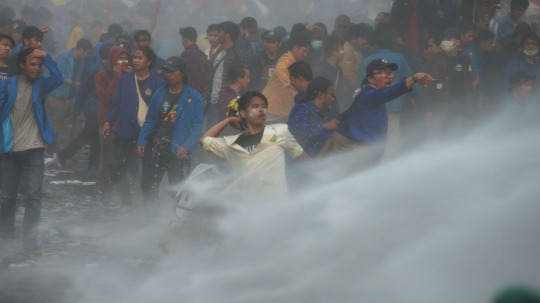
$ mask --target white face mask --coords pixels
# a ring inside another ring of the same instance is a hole
[[[454,42],[446,40],[445,40],[441,42],[441,46],[444,51],[446,52],[450,52],[454,50],[455,49]]]

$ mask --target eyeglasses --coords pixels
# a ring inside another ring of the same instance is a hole
[[[396,75],[396,73],[395,72],[391,72],[381,71],[382,72],[374,73],[372,74],[374,75],[379,74],[383,77],[395,77]]]

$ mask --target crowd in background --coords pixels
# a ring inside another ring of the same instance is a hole
[[[0,217],[3,236],[13,236],[12,216],[20,182],[28,200],[26,227],[31,235],[38,221],[43,167],[26,171],[26,166],[53,156],[61,167],[83,147],[89,145],[88,169],[96,171],[104,205],[115,207],[112,191],[117,188],[123,207],[130,207],[132,200],[128,175],[137,174],[140,157],[142,164],[141,188],[149,214],[157,210],[159,185],[166,172],[171,186],[181,183],[189,175],[199,139],[204,149],[233,162],[234,153],[223,148],[237,143],[246,151],[245,162],[266,139],[281,144],[291,157],[315,158],[367,146],[378,146],[368,161],[369,165],[392,158],[423,142],[460,136],[472,128],[484,117],[501,110],[518,109],[540,96],[536,78],[540,70],[538,26],[535,22],[525,23],[529,0],[512,0],[507,2],[454,0],[395,0],[389,10],[378,13],[372,22],[362,1],[337,1],[334,7],[328,7],[334,1],[290,1],[284,6],[278,1],[192,1],[178,7],[165,0],[153,29],[155,2],[141,1],[131,7],[123,1],[72,1],[60,7],[49,1],[34,0],[25,6],[5,0],[0,10],[0,87],[3,167],[3,182]],[[72,122],[69,144],[61,146],[54,137],[64,130],[68,119]],[[273,126],[274,136],[264,137],[265,122]],[[231,137],[238,141],[211,141],[208,137]],[[261,160],[264,165],[276,160],[274,153]],[[284,183],[274,176],[263,180],[273,184]],[[267,170],[269,175],[285,174],[279,170]],[[327,19],[338,8],[342,13]],[[258,117],[264,121],[256,127]]]

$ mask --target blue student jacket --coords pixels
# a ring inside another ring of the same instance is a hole
[[[55,136],[51,125],[48,116],[45,115],[45,124],[43,118],[44,111],[42,102],[39,96],[42,94],[44,98],[63,83],[64,79],[61,72],[52,58],[48,53],[42,63],[47,67],[50,72],[50,77],[46,77],[42,73],[39,77],[33,84],[32,91],[32,97],[34,112],[34,117],[44,141],[49,145],[53,145]],[[8,153],[12,151],[13,147],[13,134],[11,124],[11,118],[10,113],[16,100],[18,93],[18,86],[19,76],[17,75],[12,78],[0,81],[0,124],[1,128],[0,135],[0,153]]]
[[[495,45],[500,45],[505,43],[508,42],[514,31],[516,26],[513,20],[510,15],[510,13],[507,13],[499,22],[497,27],[497,31],[495,39]],[[521,19],[519,19],[517,23],[517,24],[521,23]]]
[[[369,56],[364,59],[362,63],[361,70],[357,83],[356,87],[360,88],[363,80],[366,76],[366,71],[367,65],[372,61],[381,58],[386,59],[390,63],[394,63],[398,65],[398,70],[395,71],[396,73],[393,84],[397,84],[401,78],[406,77],[411,77],[413,74],[411,69],[403,55],[399,53],[391,51],[387,49],[382,49]],[[396,98],[390,102],[386,104],[387,111],[392,112],[401,112],[402,108],[402,99],[401,95]]]
[[[82,78],[80,87],[77,94],[73,110],[77,112],[81,112],[82,111],[86,114],[97,114],[97,106],[98,98],[97,91],[95,85],[95,75],[100,71],[106,70],[107,68],[101,61],[91,66],[91,67],[86,71]]]
[[[288,127],[289,131],[304,150],[310,157],[315,157],[329,138],[331,134],[329,131],[323,129],[322,125],[327,122],[325,117],[311,100],[306,103],[295,105],[292,109],[289,116]],[[311,117],[313,117],[313,121],[309,121]]]
[[[200,93],[194,89],[186,85],[180,97],[177,110],[176,122],[174,126],[172,142],[172,151],[175,155],[180,147],[184,147],[188,152],[188,160],[192,160],[193,149],[195,145],[201,137],[204,118],[204,105]],[[164,85],[156,92],[152,98],[148,112],[138,140],[138,146],[147,146],[152,135],[162,122],[161,115],[164,98],[169,88],[169,85]]]
[[[75,60],[73,54],[73,49],[63,53],[58,57],[57,61],[57,65],[61,72],[64,78],[72,79],[73,83],[77,83],[80,79],[84,68],[84,60],[79,60],[79,68],[77,74],[73,76],[73,69]],[[51,93],[52,96],[61,99],[65,99],[69,98],[71,87],[71,85],[65,83]]]
[[[117,136],[119,138],[137,138],[139,134],[140,128],[138,121],[139,102],[134,77],[136,72],[131,72],[120,77],[111,108],[105,120],[107,122],[112,126],[118,118],[119,122]],[[149,77],[145,81],[143,87],[140,87],[142,96],[146,104],[150,105],[152,97],[160,87],[164,85],[164,80],[154,74],[150,73]]]
[[[510,76],[516,72],[519,71],[524,71],[528,73],[529,73],[528,63],[525,60],[524,55],[520,55],[520,56],[512,58],[508,61],[506,67],[504,76],[505,80],[505,83],[506,87],[509,87],[509,83],[508,81]],[[538,59],[534,59],[535,64],[537,68],[537,76],[540,76],[540,62]]]
[[[413,90],[406,87],[406,77],[399,82],[390,87],[378,89],[370,85],[363,88],[354,99],[353,103],[349,109],[338,117],[340,123],[338,132],[352,140],[362,144],[369,144],[381,141],[385,138],[388,128],[388,118],[385,103],[392,101],[406,93]]]

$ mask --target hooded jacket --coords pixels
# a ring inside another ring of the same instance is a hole
[[[44,66],[50,71],[51,77],[46,77],[42,73],[32,86],[32,97],[34,112],[34,118],[44,141],[49,145],[53,145],[55,136],[52,127],[44,109],[44,99],[49,93],[60,86],[64,81],[63,75],[49,54],[48,53],[43,61]],[[1,127],[0,136],[0,153],[8,153],[12,151],[13,147],[13,134],[11,124],[10,114],[18,94],[18,86],[19,76],[17,75],[10,79],[0,81],[0,123]]]
[[[118,86],[119,78],[114,77],[113,69],[119,56],[125,52],[128,56],[128,65],[132,65],[132,57],[124,48],[117,46],[113,46],[109,54],[109,65],[108,70],[98,72],[95,77],[95,85],[98,97],[98,119],[99,127],[102,128],[112,105],[117,86]],[[111,124],[111,130],[117,132],[118,130],[118,123]]]

